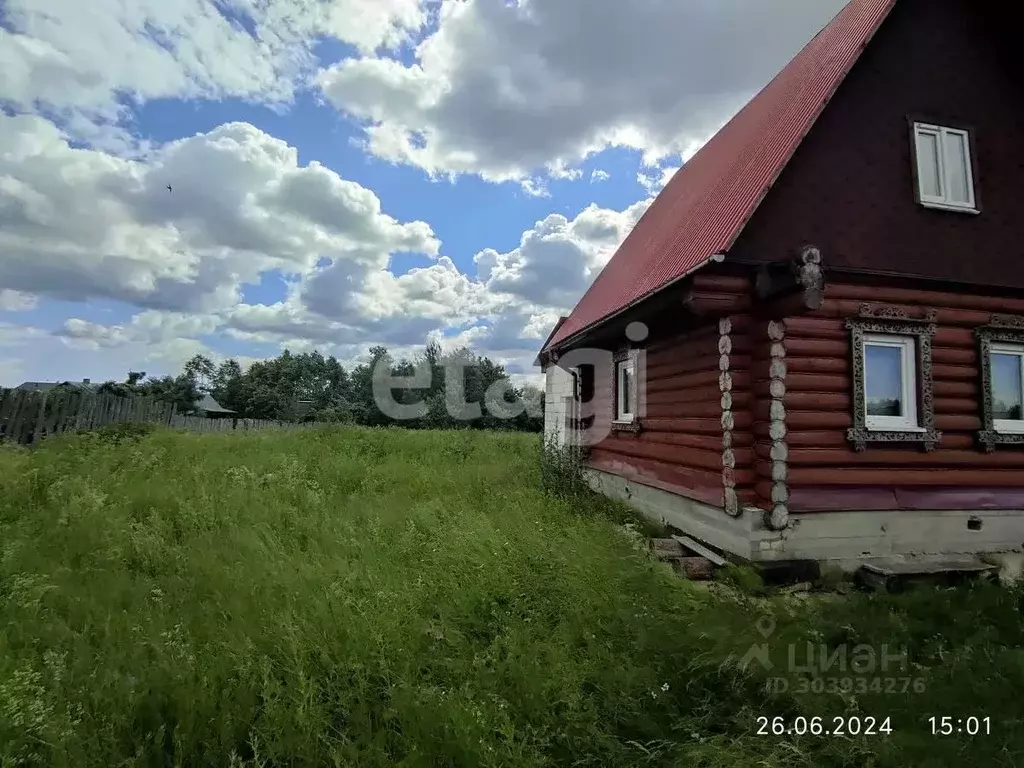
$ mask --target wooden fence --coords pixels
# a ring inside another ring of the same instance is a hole
[[[210,418],[177,414],[176,405],[150,398],[138,397],[123,398],[114,396],[63,390],[53,393],[8,389],[0,389],[0,440],[24,444],[36,444],[44,437],[69,431],[87,430],[106,425],[121,423],[151,423],[200,432],[212,432],[310,427],[316,424],[299,424],[266,420],[235,418]]]

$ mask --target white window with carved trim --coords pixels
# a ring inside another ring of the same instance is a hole
[[[989,354],[991,413],[993,427],[999,434],[1024,434],[1024,345],[994,341],[989,348]]]

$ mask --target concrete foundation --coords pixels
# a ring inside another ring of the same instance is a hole
[[[788,527],[780,532],[767,529],[762,509],[745,508],[740,516],[733,519],[723,509],[596,470],[588,470],[588,481],[596,491],[625,502],[652,519],[664,523],[741,560],[756,562],[812,560],[849,570],[875,558],[923,555],[978,555],[999,563],[1008,577],[1020,577],[1024,562],[1024,510],[846,511],[816,513],[790,513]]]

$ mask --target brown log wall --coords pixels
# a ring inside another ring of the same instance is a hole
[[[641,432],[613,432],[590,450],[589,466],[716,506],[723,506],[723,443],[720,334],[718,309],[733,311],[748,304],[749,279],[726,276],[697,275],[691,303],[696,302],[702,319],[691,329],[654,342],[644,349],[644,371],[641,375]],[[748,333],[750,322],[746,315],[731,317],[729,362],[732,375],[733,449],[735,468],[724,468],[732,474],[738,492],[753,496],[753,439],[749,430],[753,397],[750,385],[750,360],[753,349]],[[597,426],[612,426],[614,373],[598,377],[595,388]]]
[[[638,433],[614,432],[591,450],[590,463],[593,467],[716,505],[722,505],[721,461],[722,455],[720,405],[718,336],[717,323],[657,343],[646,350],[646,413],[641,418],[642,431]],[[610,375],[598,394],[608,424],[612,421],[614,379]]]
[[[791,511],[871,508],[932,508],[941,503],[941,494],[928,494],[921,501],[910,489],[957,489],[954,507],[961,508],[970,501],[972,489],[984,497],[984,505],[999,508],[1001,493],[1018,505],[1024,483],[1024,450],[1004,445],[992,454],[976,448],[976,432],[981,429],[978,356],[973,329],[989,323],[992,312],[1024,314],[1024,301],[853,284],[829,284],[823,308],[809,315],[786,318],[787,387],[785,395]],[[936,426],[943,433],[939,446],[929,454],[916,445],[870,444],[865,452],[856,452],[846,439],[846,430],[852,426],[852,382],[850,342],[844,319],[858,316],[864,302],[898,306],[907,309],[912,317],[921,316],[923,308],[938,310],[937,331],[933,339],[933,380]],[[754,406],[755,436],[765,408],[759,399]]]

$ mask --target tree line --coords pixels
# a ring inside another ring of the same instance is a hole
[[[218,365],[204,355],[196,355],[186,362],[180,375],[149,378],[144,371],[129,371],[124,382],[107,381],[97,386],[97,393],[121,396],[145,396],[175,403],[180,413],[195,413],[204,394],[210,394],[222,407],[235,411],[238,417],[296,422],[308,421],[383,426],[395,424],[411,428],[453,429],[458,428],[495,429],[539,432],[543,429],[542,392],[533,386],[515,387],[504,367],[465,348],[444,353],[438,344],[428,344],[418,357],[395,360],[384,346],[372,347],[367,361],[348,370],[334,357],[315,352],[297,354],[286,350],[278,357],[252,363],[245,371],[237,360],[227,359]],[[400,385],[388,388],[395,403],[416,406],[418,416],[397,418],[380,407],[374,396],[374,373],[399,377],[419,376],[418,387]],[[453,396],[480,407],[461,414],[450,406]],[[488,408],[486,402],[494,403],[497,392],[500,408]]]

